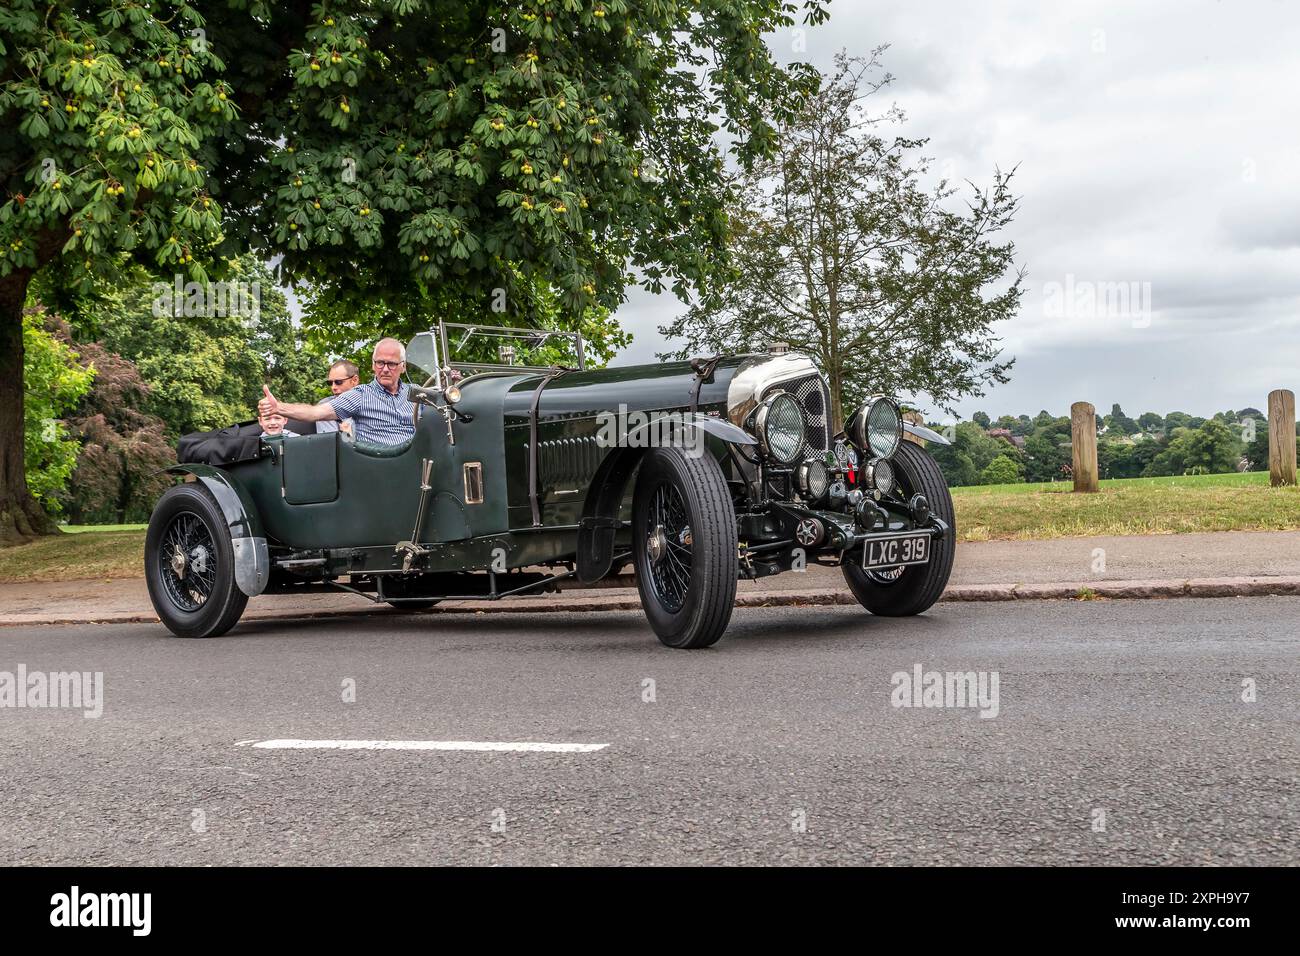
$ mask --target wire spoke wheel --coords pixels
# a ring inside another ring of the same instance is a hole
[[[217,636],[232,628],[246,607],[248,595],[240,590],[236,578],[237,562],[255,554],[246,542],[238,552],[230,535],[229,521],[212,494],[199,482],[189,482],[173,486],[162,495],[151,516],[145,542],[145,571],[150,600],[162,623],[177,636],[199,638]]]
[[[637,583],[646,617],[662,643],[673,648],[703,648],[715,643],[725,629],[734,603],[738,565],[736,521],[728,487],[716,460],[707,455],[691,457],[677,447],[651,448],[640,465],[633,507],[633,546]]]
[[[654,488],[650,505],[650,528],[647,549],[651,558],[650,569],[652,585],[656,595],[668,611],[676,613],[684,606],[690,589],[692,564],[691,533],[685,503],[676,488],[665,481]]]
[[[217,557],[215,543],[203,519],[190,512],[182,512],[174,516],[164,532],[161,546],[158,551],[159,575],[168,598],[182,611],[193,612],[203,607],[215,590],[217,574]]]
[[[902,576],[906,570],[906,566],[897,566],[889,568],[884,568],[872,569],[865,572],[869,578],[877,583],[884,585],[889,585],[898,581]]]

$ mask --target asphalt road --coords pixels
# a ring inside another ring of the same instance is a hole
[[[68,710],[0,708],[0,864],[605,864],[956,863],[1298,864],[1300,854],[1300,598],[1211,600],[946,604],[915,620],[879,620],[849,607],[738,610],[728,636],[710,652],[676,652],[661,648],[637,613],[405,617],[250,623],[221,639],[193,642],[167,637],[160,626],[0,628],[0,672],[102,671],[103,717]],[[983,718],[975,708],[895,708],[892,674],[973,670],[998,679],[997,717]],[[568,753],[264,749],[239,742],[284,739],[606,743],[599,751]],[[1242,701],[1245,679],[1254,681],[1256,701]]]

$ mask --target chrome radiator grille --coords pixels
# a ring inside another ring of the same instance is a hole
[[[784,390],[798,402],[804,413],[805,429],[804,441],[799,453],[799,460],[823,454],[830,449],[829,406],[829,396],[827,388],[820,375],[815,374],[779,384],[768,390],[767,394]]]

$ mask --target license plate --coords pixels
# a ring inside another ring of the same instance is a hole
[[[930,558],[930,534],[916,534],[887,539],[868,539],[864,544],[863,567],[869,569],[921,564],[927,563]]]

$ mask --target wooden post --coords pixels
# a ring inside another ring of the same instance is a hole
[[[1072,448],[1074,492],[1094,493],[1099,491],[1097,453],[1095,408],[1092,404],[1085,402],[1075,402],[1071,407]]]
[[[1280,389],[1270,392],[1268,399],[1268,421],[1270,480],[1272,486],[1297,485],[1295,417],[1295,395],[1291,390]]]

